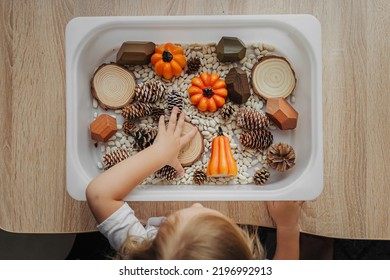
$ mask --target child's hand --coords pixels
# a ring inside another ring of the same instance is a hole
[[[164,116],[160,116],[159,122],[158,133],[153,145],[156,145],[160,154],[158,155],[167,160],[167,165],[169,165],[176,169],[178,178],[184,174],[184,170],[179,161],[178,156],[181,149],[183,147],[195,136],[197,130],[195,127],[185,135],[181,136],[184,124],[185,116],[186,115],[182,112],[177,122],[177,115],[179,111],[178,107],[174,107],[171,114],[168,125],[165,127],[165,120]]]
[[[301,209],[303,202],[295,201],[267,201],[267,208],[269,213],[276,225],[277,229],[285,228],[286,229],[293,228],[297,228]]]

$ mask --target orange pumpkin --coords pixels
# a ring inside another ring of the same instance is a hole
[[[219,127],[218,136],[212,140],[212,146],[210,160],[207,169],[207,176],[214,177],[222,177],[237,176],[237,165],[235,161],[231,150],[229,138],[223,134],[221,127]]]
[[[155,71],[157,75],[162,76],[166,79],[170,79],[174,76],[180,76],[182,71],[186,64],[186,59],[183,53],[183,49],[179,46],[171,43],[167,43],[163,45],[159,45],[155,48],[155,52],[151,58],[151,63],[153,64]]]
[[[192,104],[196,105],[200,111],[207,111],[214,112],[225,104],[225,100],[228,94],[226,87],[225,81],[220,79],[218,75],[214,73],[210,74],[204,71],[199,77],[195,77],[191,80],[192,86],[188,90]]]

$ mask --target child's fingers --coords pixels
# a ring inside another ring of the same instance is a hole
[[[161,115],[159,119],[158,130],[160,132],[165,131],[165,119],[164,115]]]
[[[180,115],[175,131],[175,136],[180,136],[182,132],[184,126],[185,114],[182,112]]]
[[[191,140],[195,135],[197,131],[197,128],[195,127],[194,126],[191,130],[180,138],[180,143],[181,147],[182,147],[191,141]]]
[[[178,159],[177,159],[170,165],[175,169],[177,173],[176,172],[176,177],[180,177],[184,175],[185,172],[184,169]]]
[[[174,106],[171,113],[168,125],[168,129],[167,130],[172,132],[176,131],[175,130],[177,119],[177,115],[179,110],[178,107]]]

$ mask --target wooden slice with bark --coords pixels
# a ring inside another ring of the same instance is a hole
[[[274,56],[267,56],[262,58],[253,66],[251,74],[251,79],[252,87],[254,92],[259,95],[266,100],[269,98],[286,97],[292,93],[295,88],[296,84],[296,80],[295,73],[290,64],[284,57]]]
[[[197,133],[187,145],[183,147],[179,154],[178,158],[183,167],[187,167],[192,165],[194,163],[199,160],[199,159],[202,155],[204,151],[204,144],[203,137],[199,130],[197,130]],[[186,121],[183,128],[182,135],[183,135],[190,131],[194,126],[191,124],[187,122]]]
[[[91,81],[91,91],[94,98],[96,98],[100,106],[104,109],[120,109],[132,102],[137,84],[134,74],[126,68],[115,63],[111,63],[109,64],[102,64],[95,72]]]

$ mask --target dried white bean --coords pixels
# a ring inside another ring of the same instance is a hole
[[[292,103],[296,103],[296,97],[295,96],[291,96],[291,101]]]
[[[93,99],[93,108],[97,109],[96,108],[98,107],[98,103],[96,99],[94,97]]]
[[[239,61],[241,62],[239,63],[244,64],[247,60],[249,58],[245,57]]]
[[[246,157],[245,159],[244,157],[243,162],[246,166],[250,166],[250,162]]]
[[[103,169],[103,164],[101,162],[97,162],[97,166],[99,169]]]
[[[253,64],[251,63],[247,63],[245,64],[248,69],[252,69],[253,68]]]

